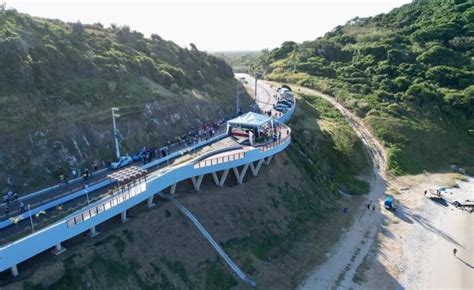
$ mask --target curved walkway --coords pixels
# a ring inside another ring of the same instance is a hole
[[[177,183],[190,178],[197,191],[205,174],[212,174],[216,185],[222,186],[228,173],[232,169],[236,176],[238,183],[242,182],[249,167],[254,175],[258,175],[258,170],[263,163],[269,163],[274,155],[284,150],[291,143],[291,128],[281,123],[276,127],[283,132],[281,139],[258,147],[246,147],[245,152],[239,152],[239,158],[230,158],[231,155],[220,156],[213,162],[204,166],[195,166],[199,160],[193,160],[174,165],[147,175],[132,184],[122,187],[111,195],[91,204],[53,224],[20,239],[14,241],[0,248],[0,271],[11,270],[13,276],[18,276],[18,264],[44,251],[53,248],[53,253],[60,254],[65,250],[61,243],[89,230],[91,237],[97,234],[95,227],[100,224],[115,216],[120,215],[123,221],[127,221],[127,210],[143,202],[147,202],[148,206],[153,206],[153,200],[155,195],[168,188],[170,189],[170,194],[174,194]],[[288,112],[276,120],[282,122],[289,120],[295,111],[296,103]],[[223,175],[219,178],[216,173],[224,171]]]

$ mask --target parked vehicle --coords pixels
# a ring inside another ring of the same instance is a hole
[[[395,210],[394,200],[392,196],[387,196],[385,199],[384,203],[384,207],[388,210],[396,211]]]
[[[285,88],[291,92],[292,90],[290,86],[288,85],[284,84],[280,87]]]
[[[289,93],[290,91],[286,88],[280,88],[276,91],[281,94]]]
[[[277,104],[281,104],[289,107],[290,108],[294,105],[290,102],[286,100],[281,100],[283,101],[278,101]]]
[[[278,107],[279,105],[279,107],[288,108],[288,109],[292,107],[292,105],[287,104],[279,102],[275,105],[274,106],[274,107]]]
[[[145,157],[148,152],[149,151],[145,148],[142,149],[136,154],[132,156],[132,158],[134,162],[139,161],[141,161],[143,157]]]
[[[116,162],[112,162],[111,164],[111,168],[114,169],[118,169],[128,165],[132,163],[133,163],[133,161],[132,157],[128,156],[121,156]]]
[[[427,189],[429,190],[425,190],[425,196],[431,199],[442,199],[442,192],[444,192],[444,189],[443,191],[439,189],[433,190],[435,189]]]
[[[280,104],[278,105],[274,105],[273,108],[278,111],[283,112],[284,110],[288,110],[288,107]]]
[[[451,203],[457,208],[461,208],[460,209],[468,211],[470,213],[474,212],[474,201],[470,200],[456,200]]]

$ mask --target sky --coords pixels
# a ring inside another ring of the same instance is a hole
[[[148,37],[152,32],[166,39],[171,40],[184,47],[189,47],[189,43],[194,43],[199,49],[211,52],[222,51],[235,51],[271,49],[277,47],[283,42],[289,40],[300,42],[314,39],[355,17],[366,17],[388,12],[395,8],[412,1],[409,0],[376,0],[372,1],[350,0],[307,0],[293,1],[243,0],[238,2],[230,0],[211,1],[183,0],[168,1],[156,0],[121,1],[103,0],[94,1],[62,0],[37,1],[33,0],[4,0],[8,7],[35,16],[58,19],[68,22],[95,23],[99,22],[107,26],[111,24],[127,25]]]

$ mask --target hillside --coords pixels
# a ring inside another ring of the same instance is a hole
[[[177,198],[193,213],[236,263],[258,283],[258,289],[294,289],[314,266],[326,260],[329,249],[352,222],[353,215],[365,199],[362,195],[368,192],[368,183],[359,180],[355,177],[369,175],[370,164],[361,143],[339,112],[325,101],[315,96],[304,96],[298,103],[298,109],[290,124],[295,139],[288,149],[274,158],[269,166],[264,166],[257,177],[247,174],[242,185],[238,185],[234,175],[230,174],[223,188],[215,187],[210,175],[205,176],[201,191],[195,192],[190,182],[180,182],[177,187]],[[229,269],[192,224],[169,202],[160,198],[157,205],[150,210],[143,205],[132,208],[127,214],[131,219],[123,224],[117,216],[98,227],[99,235],[91,238],[85,234],[64,242],[67,252],[52,259],[49,250],[22,265],[21,275],[17,281],[11,281],[9,273],[0,274],[0,285],[6,289],[229,289],[249,289]]]
[[[224,59],[232,68],[234,72],[238,73],[242,72],[245,73],[249,72],[248,69],[263,52],[257,51],[229,51],[227,52],[219,52],[211,53],[215,56]]]
[[[474,7],[471,1],[451,0],[447,1],[415,1],[387,13],[368,18],[354,18],[346,24],[335,28],[323,37],[298,44],[288,40],[281,47],[265,52],[247,68],[250,72],[263,71],[266,79],[299,84],[333,96],[364,119],[387,149],[390,169],[394,174],[416,174],[425,170],[434,171],[445,168],[452,164],[468,167],[474,166],[474,91],[474,53]]]
[[[0,181],[8,187],[22,192],[56,181],[60,174],[70,175],[72,168],[84,169],[91,166],[92,162],[112,161],[115,155],[110,107],[119,107],[121,116],[117,121],[121,139],[122,153],[134,153],[144,146],[162,146],[168,141],[204,124],[234,114],[235,82],[232,70],[224,61],[200,51],[191,43],[191,49],[183,48],[156,35],[147,38],[126,26],[120,27],[113,25],[105,29],[101,24],[86,25],[79,23],[65,23],[58,20],[43,19],[19,13],[14,10],[0,11],[0,139]],[[242,97],[243,106],[250,104],[250,99]]]

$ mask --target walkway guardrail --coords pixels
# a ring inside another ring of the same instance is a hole
[[[139,182],[138,184],[134,185],[129,188],[124,187],[118,191],[120,193],[115,193],[111,198],[82,212],[66,221],[67,227],[69,228],[75,226],[80,223],[86,221],[91,218],[113,207],[118,205],[127,200],[141,193],[146,190],[146,183]]]
[[[264,145],[259,148],[261,150],[259,151],[265,152],[273,148],[278,146],[287,140],[288,137],[287,137],[280,139],[274,142]]]
[[[194,163],[194,168],[197,169],[205,167],[219,164],[244,158],[245,156],[245,152],[239,152],[232,154],[223,156],[204,160],[200,161],[195,164]]]

